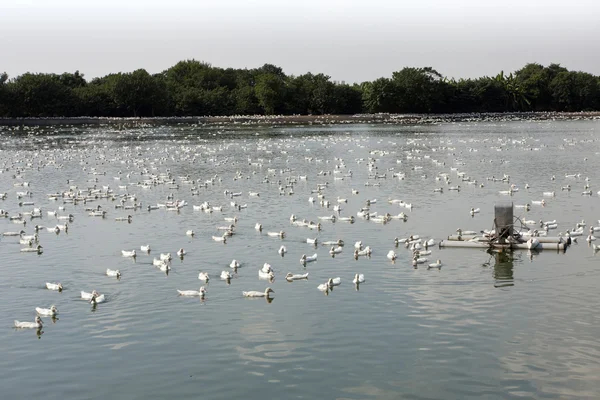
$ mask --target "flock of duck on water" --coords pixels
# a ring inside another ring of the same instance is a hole
[[[118,182],[116,189],[107,184],[97,187],[98,178],[104,178],[106,173],[91,167],[84,167],[84,171],[92,177],[90,187],[82,188],[70,181],[67,188],[46,195],[48,201],[57,203],[56,209],[44,210],[33,201],[33,193],[29,191],[30,183],[23,179],[27,168],[35,168],[30,161],[26,166],[15,168],[13,179],[20,212],[0,211],[0,216],[23,229],[2,232],[2,237],[18,239],[23,253],[43,254],[40,238],[42,232],[58,234],[69,231],[75,220],[75,215],[67,211],[80,212],[79,218],[86,214],[90,217],[110,218],[108,209],[114,207],[116,211],[128,213],[114,218],[117,222],[132,223],[135,212],[160,210],[176,213],[188,205],[187,201],[178,199],[171,193],[164,203],[144,204],[137,195],[130,192],[134,188],[141,190],[163,185],[176,190],[182,186],[191,187],[191,196],[199,196],[201,189],[222,181],[218,174],[207,180],[194,180],[189,175],[174,177],[168,169],[164,172],[157,172],[155,168],[139,167],[139,171],[119,172],[113,181]],[[375,223],[387,224],[392,221],[405,221],[409,218],[405,212],[380,214],[371,209],[378,201],[371,198],[356,208],[356,216],[341,214],[342,208],[353,201],[348,198],[327,199],[326,192],[331,183],[323,182],[309,186],[308,204],[319,205],[325,210],[332,210],[332,214],[319,216],[317,221],[302,219],[292,214],[289,219],[290,226],[318,232],[322,230],[325,222],[339,222],[354,223],[358,218]],[[404,238],[396,237],[386,257],[394,263],[398,257],[397,248],[401,245],[411,252],[411,264],[415,269],[424,264],[429,269],[442,269],[440,258],[431,263],[427,256],[432,255],[432,249],[437,243],[435,239],[414,234]],[[314,177],[292,174],[292,169],[278,171],[269,168],[263,183],[273,182],[282,196],[293,195],[298,183],[313,181]],[[207,201],[192,206],[194,211],[209,213],[231,212],[238,213],[249,205],[238,203],[238,199],[244,197],[260,198],[260,193],[225,190],[223,195],[230,200],[229,206],[214,205]],[[479,187],[485,186],[452,166],[449,173],[441,172],[434,178],[442,186],[434,187],[433,192],[442,193],[446,190],[461,192],[461,185],[452,185],[451,174],[455,175],[462,183]],[[358,164],[364,164],[369,172],[369,180],[364,186],[379,186],[380,180],[390,178],[404,180],[406,175],[401,172],[381,173],[377,166],[377,152],[372,157],[356,160]],[[213,241],[225,244],[235,236],[240,216],[223,216],[224,225],[216,227],[221,234],[211,236]],[[335,157],[333,171],[320,171],[317,179],[350,179],[353,174],[342,158]],[[36,316],[33,322],[13,321],[16,328],[43,328],[41,316],[54,318],[58,313],[57,307],[53,305],[47,308],[35,307]],[[532,228],[521,233],[525,236],[542,236],[559,226],[556,221],[538,221],[522,219],[522,223]],[[334,257],[344,251],[344,240],[320,240],[315,236],[305,238],[308,245],[328,247],[330,256]],[[177,290],[178,295],[204,298],[207,294],[206,282],[217,277],[206,271],[199,271],[198,278],[201,285],[198,290]],[[160,253],[151,263],[165,273],[171,271],[172,253]],[[80,291],[80,297],[95,306],[107,301],[106,293]],[[374,249],[358,240],[353,246],[352,254],[355,259],[371,256]],[[150,254],[152,250],[150,244],[143,244],[137,249],[121,250],[122,257],[131,258]],[[508,190],[499,191],[500,195],[512,195],[519,191],[519,186],[510,183],[510,176],[505,175],[501,178],[489,177],[488,181],[509,183]],[[543,192],[542,199],[515,205],[516,209],[529,210],[532,205],[545,206],[547,197],[554,197],[556,192]],[[316,287],[326,294],[342,283],[341,277],[331,277]],[[217,279],[229,281],[242,265],[235,259],[229,264],[230,270],[222,270]],[[265,263],[258,271],[258,279],[274,282],[275,271],[270,264]],[[243,291],[241,296],[271,298],[275,291],[267,286],[264,290]],[[583,236],[586,223],[582,221],[563,235],[571,237]],[[389,198],[387,204],[408,211],[413,209],[413,203]],[[288,272],[284,278],[290,282],[308,279],[309,272],[297,273]],[[304,266],[317,260],[318,254],[303,254],[299,261]],[[275,239],[284,239],[287,233],[282,230],[266,231],[266,235]],[[63,287],[60,282],[45,282],[47,290],[63,292]],[[366,281],[364,274],[355,272],[351,282],[358,286]],[[106,268],[106,276],[120,279],[122,275],[119,269]],[[458,234],[491,235],[490,231],[465,231],[458,229]],[[593,234],[599,227],[590,227],[586,240],[590,243],[596,240]],[[592,195],[587,178],[582,195]],[[277,252],[282,258],[287,252],[286,246],[281,244]],[[246,178],[241,171],[234,174],[233,182]],[[184,233],[191,238],[199,234],[191,228]],[[182,259],[187,252],[181,247],[175,254]],[[481,209],[472,207],[469,212],[472,217],[478,214]],[[445,163],[426,157],[438,167],[443,167]],[[257,232],[263,233],[263,225],[257,222],[254,227]],[[110,205],[88,205],[104,199]],[[47,227],[36,223],[43,220],[52,221]],[[8,193],[0,193],[0,200],[8,200]],[[580,178],[579,174],[567,174],[565,178]],[[571,185],[561,187],[561,191],[571,191]],[[358,195],[358,189],[351,189],[350,195]],[[419,172],[420,166],[412,166],[411,170]],[[256,167],[258,162],[249,160],[250,165]],[[33,232],[25,232],[32,224]],[[307,161],[311,162],[314,158],[308,156]],[[593,245],[595,251],[599,246]]]

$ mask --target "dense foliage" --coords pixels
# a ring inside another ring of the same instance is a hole
[[[108,116],[112,117],[147,116],[178,116],[276,114],[346,114],[386,112],[393,113],[445,113],[468,112],[543,111],[584,111],[600,109],[600,78],[589,73],[569,71],[557,64],[547,66],[528,64],[514,73],[474,79],[448,80],[432,68],[405,68],[392,74],[391,78],[380,78],[371,82],[350,85],[332,81],[328,75],[307,73],[299,76],[288,76],[278,67],[268,64],[256,69],[222,69],[193,59],[178,63],[164,72],[153,75],[142,69],[127,73],[112,74],[87,82],[79,72],[58,74],[40,74],[26,73],[11,80],[5,73],[0,74],[0,117]]]

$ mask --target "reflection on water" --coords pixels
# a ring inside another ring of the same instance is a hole
[[[510,251],[493,251],[494,261],[494,276],[495,282],[494,286],[498,288],[501,287],[513,286],[514,284],[513,268],[514,268],[513,260],[514,254]]]

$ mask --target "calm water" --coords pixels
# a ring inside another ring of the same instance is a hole
[[[501,123],[480,123],[413,127],[379,126],[308,127],[251,129],[181,127],[157,127],[117,131],[110,128],[58,128],[10,132],[4,128],[0,145],[0,192],[8,192],[0,206],[11,214],[31,210],[34,206],[19,207],[16,192],[30,190],[45,217],[28,222],[24,230],[32,234],[34,225],[55,226],[57,220],[45,214],[63,203],[48,200],[46,194],[68,190],[67,179],[80,188],[108,185],[117,193],[135,193],[145,208],[134,212],[131,225],[114,219],[128,214],[107,200],[66,207],[75,217],[67,234],[39,233],[44,254],[20,253],[17,238],[3,237],[0,242],[3,278],[0,282],[0,365],[5,398],[85,399],[244,398],[433,399],[497,398],[596,399],[600,391],[600,318],[595,310],[600,302],[598,257],[582,238],[565,253],[495,255],[475,249],[436,249],[430,258],[443,260],[442,270],[412,269],[409,251],[400,246],[395,265],[386,258],[395,238],[416,234],[441,240],[458,229],[491,229],[494,203],[513,200],[516,205],[542,199],[542,191],[556,191],[545,207],[533,206],[524,216],[531,220],[557,220],[563,232],[583,219],[591,226],[598,225],[600,202],[598,198],[600,158],[599,122]],[[394,220],[384,225],[358,218],[355,224],[324,222],[321,233],[289,225],[290,213],[311,221],[334,212],[306,201],[317,184],[327,182],[326,199],[349,198],[340,215],[355,215],[368,199],[378,199],[371,211],[409,214],[407,222]],[[43,332],[13,329],[13,319],[33,321],[35,308],[53,304],[61,311],[56,322],[45,316]],[[178,190],[161,184],[147,190],[133,185],[149,177],[140,172],[169,173],[180,183]],[[188,253],[183,260],[174,259],[168,276],[152,265],[152,257],[184,247]],[[178,297],[176,289],[199,289],[198,271],[212,275],[205,300]],[[145,210],[146,204],[164,203],[169,193],[190,203],[178,213]],[[239,216],[235,234],[225,245],[211,240],[227,216]],[[347,243],[343,253],[331,259],[326,246],[312,247],[305,240],[317,236],[320,241],[342,239]],[[486,177],[506,174],[521,188],[512,198],[498,194],[508,184],[486,181]],[[276,180],[307,174],[307,181],[298,181],[293,195],[280,196]],[[452,185],[461,184],[463,191],[434,193],[433,188],[447,185],[434,179],[439,172],[451,173]],[[268,285],[276,291],[273,301],[242,298],[242,290],[264,290]],[[229,285],[217,277],[234,257],[243,264]],[[179,182],[184,174],[202,183],[216,175],[219,179],[192,197],[191,185]],[[78,293],[97,289],[109,300],[93,309]],[[341,157],[354,176],[339,180],[318,173],[334,170]],[[371,258],[352,259],[352,245],[358,239],[375,250]],[[141,244],[151,244],[152,252],[132,260],[121,257],[121,250],[138,249]],[[258,279],[257,271],[266,261],[275,268],[276,279],[272,284]],[[343,282],[326,297],[316,286],[337,275]],[[204,201],[224,206],[223,212],[205,213],[191,207]],[[236,201],[249,206],[235,212],[224,190],[244,192]],[[482,188],[459,181],[451,166],[486,185]],[[105,219],[88,216],[84,209],[100,204],[109,212]],[[310,272],[308,281],[285,282],[285,273]],[[388,179],[369,179],[368,157]],[[394,197],[414,204],[412,212],[386,202]],[[301,267],[300,256],[317,252],[319,261]],[[63,282],[62,294],[44,289],[44,282]],[[351,282],[355,273],[365,273],[366,281],[357,291]],[[19,231],[21,226],[2,219],[0,231]],[[122,280],[104,276],[106,268],[121,269]],[[587,176],[594,196],[580,195]],[[267,237],[266,231],[286,231],[286,239]],[[283,243],[289,251],[282,259],[276,252]],[[392,177],[392,172],[406,172],[404,181]],[[14,182],[30,181],[30,187],[13,187]],[[264,224],[262,235],[253,229],[256,222]],[[474,218],[468,214],[471,207],[482,208]],[[260,191],[260,197],[248,197],[248,191]],[[581,173],[580,178],[564,178],[569,173]],[[196,232],[194,239],[185,235],[188,228]],[[382,186],[365,186],[365,182],[380,182]],[[573,191],[560,191],[568,183]]]

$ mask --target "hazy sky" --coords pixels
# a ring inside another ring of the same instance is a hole
[[[338,81],[359,82],[385,76],[406,66],[431,66],[448,77],[475,77],[513,71],[530,62],[548,63],[557,62],[572,70],[581,70],[600,75],[600,0],[349,0],[0,0],[0,70],[14,76],[26,72],[83,72],[88,79],[110,73],[144,68],[151,73],[159,72],[184,59],[202,60],[219,67],[252,68],[271,63],[282,67],[288,75],[322,71]]]

